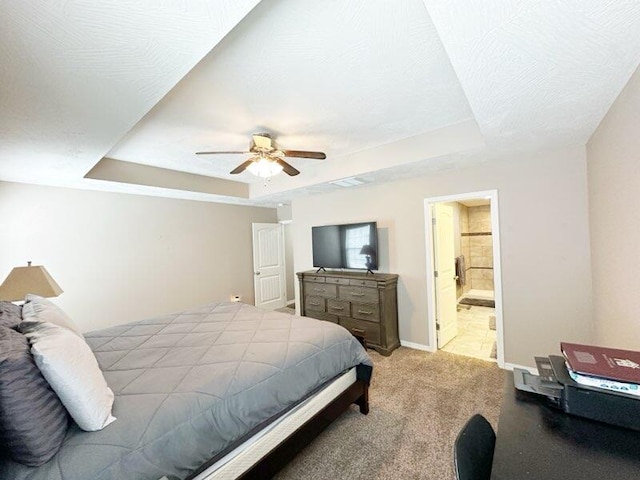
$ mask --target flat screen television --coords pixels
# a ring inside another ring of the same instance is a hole
[[[319,226],[312,227],[313,266],[320,268],[336,268],[374,270],[378,270],[378,251],[377,228],[376,221],[350,224]]]

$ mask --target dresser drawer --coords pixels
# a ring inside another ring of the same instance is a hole
[[[339,320],[339,324],[351,331],[363,331],[365,335],[365,339],[368,344],[380,345],[380,328],[379,324],[355,319],[341,317]]]
[[[373,288],[354,286],[338,286],[338,296],[340,299],[360,302],[365,303],[378,303],[378,292],[377,288]]]
[[[310,310],[306,312],[306,316],[309,317],[321,320],[328,321],[335,323],[338,323],[338,318],[336,315],[332,315],[324,312],[318,312]]]
[[[321,320],[335,322],[345,327],[357,337],[365,339],[368,348],[374,349],[382,355],[389,355],[400,344],[398,336],[397,289],[398,276],[393,274],[365,274],[361,272],[337,271],[318,271],[297,272],[300,295],[300,308],[303,315]]]
[[[373,287],[377,287],[377,281],[373,280],[349,279],[349,285],[356,286]]]
[[[326,277],[326,283],[340,285],[349,285],[349,279],[345,278]]]
[[[310,295],[319,296],[326,298],[337,298],[337,285],[330,285],[322,283],[306,282],[305,280],[304,289],[306,295]]]
[[[359,319],[377,322],[381,321],[380,320],[380,310],[378,304],[364,304],[352,302],[351,315],[353,317]]]
[[[305,282],[324,283],[325,283],[325,278],[327,277],[321,276],[313,276],[305,275],[304,280]]]
[[[331,299],[327,299],[327,312],[333,314],[347,317],[351,316],[350,309],[351,311],[351,305],[349,301],[343,300]]]
[[[320,312],[325,312],[325,299],[321,297],[317,296],[305,296],[304,302],[305,312],[309,311]]]

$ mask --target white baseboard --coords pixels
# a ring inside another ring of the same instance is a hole
[[[433,352],[433,350],[430,346],[401,340],[400,342],[401,346],[418,350],[424,351]]]
[[[524,366],[516,364],[505,362],[504,365],[504,369],[508,370],[513,371],[514,368],[517,368],[526,370],[535,375],[538,375],[538,371],[536,368],[532,367]]]

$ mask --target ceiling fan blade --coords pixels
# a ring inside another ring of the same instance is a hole
[[[251,159],[244,162],[231,171],[230,174],[237,174],[242,173],[252,162],[253,164],[253,159]]]
[[[286,157],[308,158],[321,160],[326,159],[326,154],[322,152],[303,151],[291,150],[282,150],[282,151]]]
[[[252,152],[244,151],[205,151],[203,152],[196,152],[196,155],[204,155],[223,154],[247,154]]]
[[[299,174],[300,172],[295,168],[283,160],[278,158],[279,159],[275,159],[275,162],[279,165],[283,167],[283,171],[290,176],[294,176]]]

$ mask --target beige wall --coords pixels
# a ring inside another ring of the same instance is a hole
[[[559,341],[589,342],[592,338],[590,246],[588,229],[586,159],[585,148],[571,148],[547,153],[531,159],[523,158],[487,164],[462,170],[453,170],[430,176],[377,185],[347,189],[327,194],[302,197],[293,201],[293,236],[295,244],[295,271],[310,269],[312,265],[311,230],[312,225],[373,220],[378,222],[380,241],[380,271],[399,273],[399,324],[401,340],[428,345],[424,199],[430,197],[498,189],[501,230],[501,249],[506,362],[534,366],[533,356],[559,353]]]
[[[638,69],[612,106],[587,145],[589,184],[589,208],[591,232],[594,308],[597,342],[603,345],[640,350],[640,275],[637,270],[640,263],[640,216],[638,212],[638,199],[640,192],[640,69]]]
[[[240,294],[246,303],[253,303],[252,248],[251,222],[276,222],[276,210],[192,201],[24,185],[0,182],[0,216],[3,220],[3,227],[0,231],[0,278],[4,278],[14,266],[24,264],[29,260],[44,265],[64,290],[64,294],[52,300],[65,310],[84,331],[180,310],[212,301],[228,300],[231,294]]]

